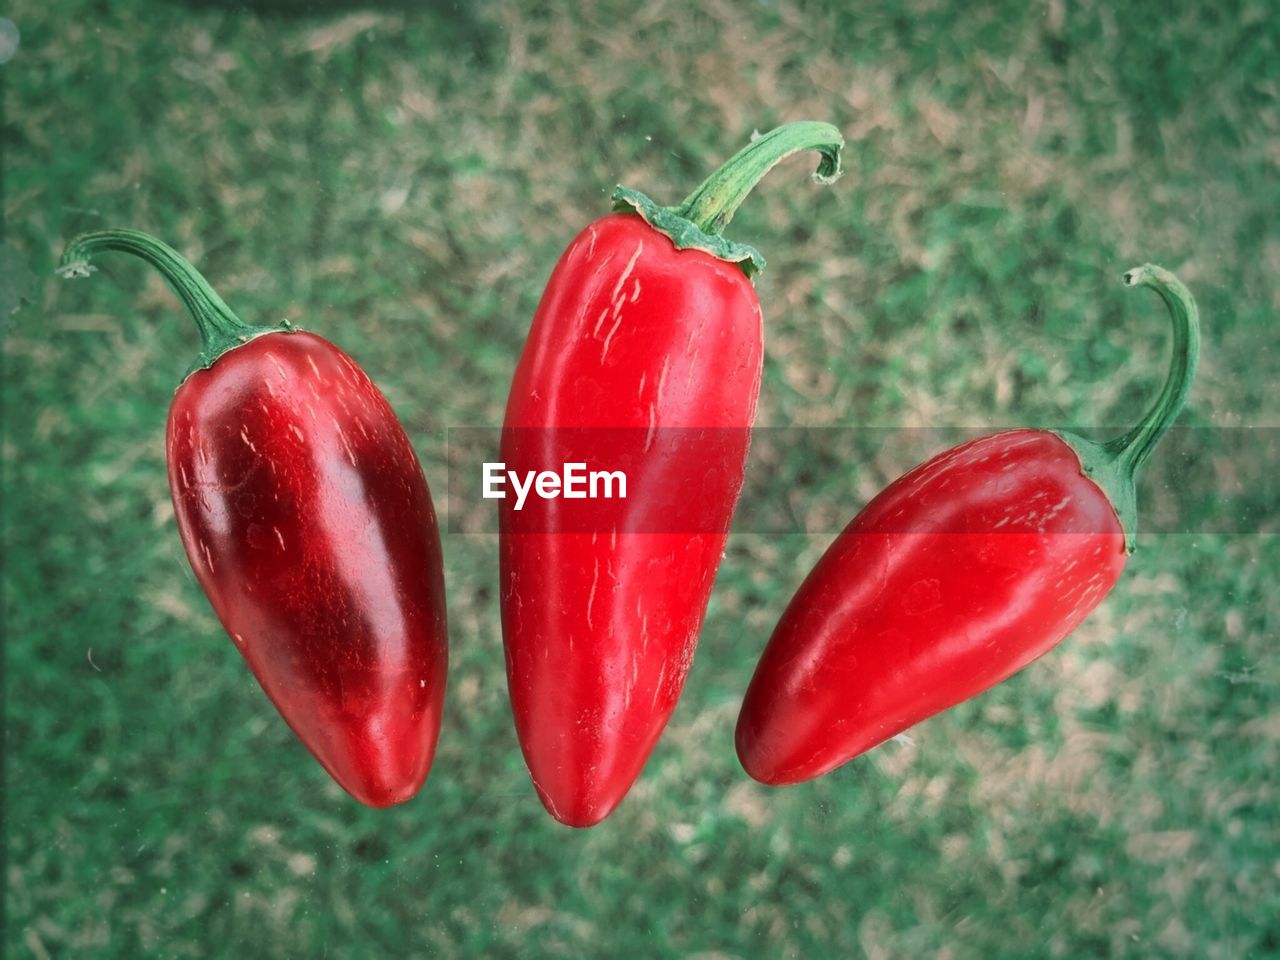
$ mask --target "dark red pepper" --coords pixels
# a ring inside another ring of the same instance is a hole
[[[138,255],[160,270],[201,329],[205,349],[175,393],[168,420],[167,461],[176,519],[189,562],[220,620],[286,722],[337,782],[363,804],[385,807],[412,798],[428,775],[437,740],[447,671],[447,631],[441,548],[430,492],[409,440],[385,398],[354,360],[326,339],[290,327],[252,327],[241,322],[188,262],[160,241],[135,231],[114,230],[85,234],[68,245],[60,271],[65,276],[87,276],[90,256],[106,249]]]
[[[619,187],[614,196],[617,212],[592,223],[571,243],[552,272],[514,376],[503,431],[503,461],[518,473],[595,457],[591,467],[615,468],[617,463],[600,462],[608,449],[630,465],[628,497],[594,526],[583,523],[563,500],[518,512],[510,496],[500,504],[502,612],[509,686],[517,731],[536,791],[553,817],[578,828],[598,823],[617,806],[638,776],[675,706],[689,668],[740,487],[761,378],[762,314],[750,277],[764,262],[756,251],[718,236],[749,191],[774,164],[800,150],[820,151],[819,180],[837,177],[842,137],[830,124],[803,122],[780,127],[746,146],[675,209],[661,208],[642,195]]]
[[[1161,395],[1136,428],[1106,445],[1048,431],[1016,430],[973,440],[936,456],[887,486],[841,533],[803,583],[777,625],[747,691],[735,734],[739,756],[749,775],[768,784],[791,784],[824,774],[909,727],[995,685],[1054,647],[1107,595],[1123,569],[1136,527],[1134,475],[1184,405],[1198,363],[1198,314],[1191,295],[1172,273],[1148,264],[1125,274],[1126,284],[1151,286],[1169,306],[1175,335],[1173,364]]]

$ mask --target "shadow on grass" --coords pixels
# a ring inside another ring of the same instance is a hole
[[[224,3],[217,0],[175,0],[175,4],[200,12],[219,11],[241,16],[251,16],[266,20],[315,21],[337,21],[347,17],[368,16],[374,18],[388,14],[402,14],[417,18],[428,18],[434,22],[442,38],[457,46],[460,52],[470,52],[478,61],[484,61],[486,52],[494,39],[493,27],[475,14],[475,4],[455,0],[377,0],[376,4],[363,0],[237,0],[233,3]]]
[[[371,14],[416,11],[424,11],[455,22],[461,27],[473,25],[480,29],[479,23],[472,14],[472,5],[454,0],[380,0],[372,4],[364,0],[237,0],[231,4],[216,0],[177,0],[183,5],[199,10],[219,10],[235,14],[250,14],[267,17],[303,18],[308,17],[330,17],[356,13],[367,13]]]

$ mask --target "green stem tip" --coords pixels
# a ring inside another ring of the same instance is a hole
[[[1169,370],[1161,390],[1151,407],[1135,426],[1121,436],[1101,444],[1067,433],[1058,434],[1078,453],[1083,471],[1103,489],[1114,507],[1124,529],[1126,550],[1132,553],[1137,527],[1135,475],[1184,407],[1197,370],[1200,344],[1199,314],[1194,298],[1182,282],[1168,270],[1152,264],[1145,264],[1124,273],[1125,285],[1150,287],[1159,295],[1168,309],[1173,331],[1173,347]]]
[[[642,193],[619,186],[613,194],[615,210],[638,213],[653,227],[668,236],[678,249],[695,248],[738,265],[749,276],[764,268],[765,260],[754,248],[727,240],[722,235],[737,209],[762,178],[777,164],[795,153],[813,150],[821,155],[814,179],[823,184],[833,183],[842,174],[840,156],[844,141],[838,129],[831,124],[814,121],[798,121],[783,125],[753,139],[705,180],[677,207],[661,207]]]
[[[186,374],[209,367],[224,353],[262,334],[296,329],[286,320],[278,326],[251,326],[241,321],[192,264],[165,243],[141,231],[125,229],[113,229],[85,233],[73,239],[65,248],[57,273],[64,278],[86,278],[97,269],[90,262],[94,255],[103,251],[125,252],[144,260],[158,270],[196,323],[203,341],[202,351]]]

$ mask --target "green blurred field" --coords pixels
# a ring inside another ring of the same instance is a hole
[[[5,956],[465,957],[1266,957],[1280,955],[1276,503],[1256,497],[1252,534],[1189,532],[1144,535],[1116,592],[1064,646],[1009,683],[812,784],[772,791],[749,782],[732,753],[732,729],[742,691],[774,621],[830,535],[733,535],[680,709],[628,801],[600,828],[574,833],[546,816],[528,783],[509,717],[498,625],[494,537],[453,535],[445,540],[453,657],[445,728],[433,775],[417,800],[391,811],[363,810],[335,787],[283,726],[217,624],[187,567],[172,519],[163,465],[164,409],[197,339],[159,277],[120,257],[74,287],[51,276],[64,241],[83,228],[129,225],[161,235],[193,259],[246,321],[289,318],[344,345],[382,386],[410,430],[437,496],[445,490],[446,429],[497,425],[528,320],[556,256],[621,181],[672,203],[758,129],[800,117],[835,121],[848,138],[846,177],[829,190],[807,182],[808,158],[778,168],[735,218],[732,236],[759,245],[771,264],[759,280],[768,347],[760,420],[762,426],[1126,426],[1163,376],[1168,324],[1153,297],[1124,291],[1119,273],[1148,258],[1176,270],[1198,296],[1206,325],[1203,369],[1184,423],[1203,428],[1280,427],[1276,382],[1280,285],[1280,23],[1269,3],[962,3],[852,4],[775,0],[352,6],[257,0],[228,12],[216,4],[16,0],[21,49],[3,71],[6,238],[40,277],[34,302],[4,320]],[[785,497],[804,530],[834,530],[912,457],[876,446],[821,470],[772,446],[748,467],[777,477],[762,495]],[[1231,483],[1239,464],[1209,443],[1199,458],[1155,455],[1139,492],[1144,505],[1176,500],[1185,476]]]

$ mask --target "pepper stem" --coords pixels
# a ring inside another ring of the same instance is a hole
[[[1169,310],[1174,332],[1173,356],[1168,375],[1160,393],[1147,414],[1126,434],[1105,443],[1097,443],[1063,431],[1056,434],[1078,454],[1083,473],[1092,479],[1105,494],[1115,511],[1124,533],[1125,552],[1132,553],[1136,542],[1137,518],[1135,474],[1170,427],[1184,405],[1196,371],[1199,353],[1199,323],[1197,306],[1189,291],[1172,273],[1157,266],[1146,264],[1123,274],[1126,285],[1151,287],[1160,295]]]
[[[813,121],[798,121],[781,126],[759,136],[739,151],[698,186],[674,211],[707,234],[718,236],[731,220],[738,207],[761,179],[782,160],[798,152],[816,150],[821,154],[821,161],[814,177],[818,182],[831,183],[841,175],[840,154],[844,141],[838,129],[831,124]]]
[[[1131,476],[1142,466],[1156,445],[1169,429],[1184,406],[1198,367],[1200,339],[1198,308],[1190,292],[1177,277],[1162,268],[1149,263],[1126,272],[1123,279],[1128,286],[1150,286],[1161,297],[1169,311],[1174,335],[1173,353],[1169,371],[1160,393],[1147,413],[1130,431],[1105,445],[1120,468]]]
[[[73,239],[66,248],[57,271],[64,278],[88,277],[95,269],[89,262],[96,253],[109,250],[128,253],[143,259],[158,270],[194,320],[202,337],[203,349],[188,373],[208,367],[223,353],[263,333],[292,329],[287,320],[279,327],[255,327],[242,322],[192,264],[165,243],[143,232],[126,229],[113,229],[85,233]]]

